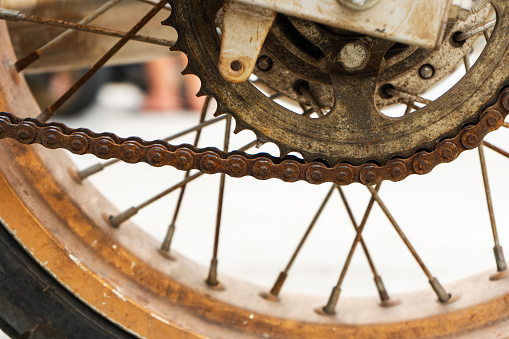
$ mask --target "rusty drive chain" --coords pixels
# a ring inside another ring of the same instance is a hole
[[[330,167],[316,161],[306,163],[295,157],[277,158],[264,153],[252,155],[240,151],[224,152],[214,148],[197,148],[189,144],[175,145],[159,140],[148,142],[137,137],[121,138],[111,133],[98,134],[86,129],[72,129],[60,123],[45,123],[31,118],[21,119],[12,114],[4,112],[0,113],[0,138],[12,138],[24,144],[37,143],[51,149],[62,148],[76,154],[92,154],[102,159],[116,158],[128,163],[144,162],[154,166],[172,166],[180,170],[196,169],[208,174],[223,173],[233,177],[252,176],[261,180],[277,178],[287,182],[302,180],[315,184],[330,182],[340,185],[346,185],[357,182],[367,185],[373,185],[383,180],[400,181],[412,174],[428,174],[437,164],[452,162],[463,151],[478,147],[486,135],[502,126],[505,118],[509,112],[509,88],[505,88],[500,94],[495,104],[484,109],[477,123],[464,126],[455,137],[441,140],[432,152],[421,151],[406,159],[393,159],[382,166],[372,163],[367,163],[359,166],[343,163]]]

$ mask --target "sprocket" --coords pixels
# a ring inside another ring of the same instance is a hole
[[[465,125],[477,122],[484,108],[495,100],[498,90],[508,82],[508,25],[507,20],[500,20],[485,50],[477,63],[459,83],[441,97],[415,113],[397,118],[392,118],[370,112],[367,106],[374,107],[373,98],[377,85],[364,80],[360,81],[362,76],[343,74],[336,76],[336,83],[344,83],[335,90],[335,103],[328,115],[315,119],[296,114],[268,98],[249,82],[234,84],[223,79],[217,68],[220,50],[220,30],[216,21],[222,4],[215,1],[189,1],[169,0],[173,10],[171,16],[166,22],[177,30],[179,36],[175,49],[188,55],[189,63],[183,74],[196,74],[203,83],[199,95],[212,95],[218,102],[218,114],[230,114],[236,119],[236,132],[246,129],[252,130],[262,142],[273,142],[279,146],[282,158],[291,152],[299,152],[306,161],[321,159],[331,166],[344,162],[356,165],[372,162],[383,166],[394,158],[408,158],[420,151],[432,151],[441,140],[456,136]],[[499,18],[507,17],[508,6],[505,1],[492,1]],[[346,106],[352,119],[348,120],[341,114]],[[361,123],[366,116],[369,123]],[[444,42],[453,45],[453,40]],[[350,87],[343,84],[350,83]]]

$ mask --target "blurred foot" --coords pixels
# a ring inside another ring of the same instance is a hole
[[[194,95],[189,95],[187,99],[187,104],[189,109],[195,111],[201,111],[205,101],[206,96],[197,97]]]
[[[146,94],[143,110],[150,111],[167,111],[182,110],[181,101],[179,97],[175,95],[171,95],[171,93],[165,93],[150,92]]]

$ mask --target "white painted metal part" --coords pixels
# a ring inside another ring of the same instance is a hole
[[[372,36],[429,49],[433,49],[440,46],[447,21],[453,8],[451,0],[380,0],[372,7],[363,11],[352,10],[342,5],[336,0],[235,0],[248,5],[257,6],[287,15],[297,17],[331,26]],[[454,0],[458,7],[454,7],[455,13],[465,13],[465,8],[471,0],[464,0],[459,3]]]
[[[273,11],[232,1],[224,4],[224,16],[222,30],[222,40],[219,67],[221,74],[225,79],[233,83],[238,83],[248,80],[254,69],[260,51],[271,26],[277,14]]]

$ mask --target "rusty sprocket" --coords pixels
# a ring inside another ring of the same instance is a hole
[[[177,30],[179,36],[175,49],[188,55],[189,63],[183,74],[195,74],[203,81],[199,95],[211,95],[217,100],[219,108],[217,114],[230,114],[235,118],[238,130],[251,129],[261,141],[277,143],[283,157],[290,152],[299,152],[307,163],[319,159],[331,166],[343,166],[350,169],[350,164],[371,168],[390,167],[396,163],[407,162],[423,152],[433,152],[448,139],[458,137],[465,127],[478,122],[485,107],[495,102],[498,91],[509,82],[509,2],[500,0],[491,1],[498,18],[497,25],[487,46],[478,61],[459,83],[438,99],[412,114],[397,118],[377,116],[370,124],[356,124],[355,115],[363,112],[353,112],[357,104],[374,99],[369,95],[351,96],[345,99],[340,98],[347,88],[336,88],[336,106],[348,106],[353,123],[344,123],[343,116],[329,114],[317,119],[310,119],[284,108],[265,96],[249,82],[238,84],[229,83],[221,77],[217,68],[220,48],[220,37],[217,32],[216,15],[221,6],[221,2],[192,0],[188,1],[169,0],[173,10],[166,23]],[[343,74],[338,83],[345,82],[354,77]]]

